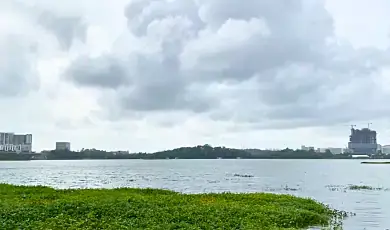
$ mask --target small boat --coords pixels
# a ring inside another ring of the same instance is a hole
[[[361,162],[361,164],[390,164],[390,163],[388,160],[387,162],[381,161],[383,162],[379,161],[364,161],[366,162]]]

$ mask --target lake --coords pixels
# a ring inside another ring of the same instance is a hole
[[[7,183],[25,185],[45,185],[57,188],[102,188],[125,187],[145,187],[162,188],[187,193],[224,192],[263,192],[286,193],[304,197],[310,197],[344,211],[356,213],[356,216],[349,217],[344,222],[344,229],[358,230],[362,229],[373,230],[379,230],[390,229],[390,191],[385,190],[390,187],[390,165],[368,165],[360,164],[361,160],[245,160],[87,160],[63,161],[38,161],[0,162],[0,183]],[[344,189],[350,185],[367,185],[385,189],[377,190],[356,190]]]

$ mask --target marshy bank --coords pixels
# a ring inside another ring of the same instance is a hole
[[[346,213],[332,209],[325,205],[310,199],[300,198],[289,195],[279,195],[266,193],[238,194],[227,193],[215,194],[183,194],[171,191],[154,189],[132,189],[128,188],[112,189],[98,189],[58,190],[47,187],[17,186],[5,184],[0,184],[0,225],[2,229],[304,229],[313,226],[320,226],[339,225]]]

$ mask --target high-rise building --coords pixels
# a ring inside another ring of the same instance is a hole
[[[349,139],[348,147],[352,152],[355,155],[368,155],[375,154],[377,151],[377,132],[368,128],[358,129],[354,129],[352,126],[351,130],[351,134]]]
[[[15,152],[31,152],[32,150],[32,134],[16,134],[12,133],[0,132],[0,151]]]
[[[5,133],[0,133],[0,145],[8,145],[13,143],[14,135],[14,133],[7,133],[3,132]]]

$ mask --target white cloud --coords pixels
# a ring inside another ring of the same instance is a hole
[[[0,98],[3,108],[0,118],[7,123],[3,127],[4,131],[29,132],[34,133],[34,146],[36,150],[52,148],[56,140],[70,140],[75,148],[89,147],[146,151],[207,143],[237,147],[297,147],[303,144],[344,146],[347,141],[347,123],[366,124],[369,120],[380,133],[379,140],[386,140],[386,120],[390,113],[386,105],[390,90],[388,86],[389,56],[389,3],[385,0],[375,0],[368,6],[362,1],[314,1],[308,0],[286,1],[268,1],[248,0],[245,4],[232,0],[124,0],[112,2],[107,0],[63,1],[36,0],[30,1],[7,0],[0,3]]]
[[[342,38],[346,39],[356,47],[372,47],[385,48],[389,47],[390,21],[385,19],[388,18],[390,11],[390,2],[385,0],[360,1],[348,0],[341,1],[333,0],[326,0],[326,6],[337,20],[335,20],[335,33]]]

